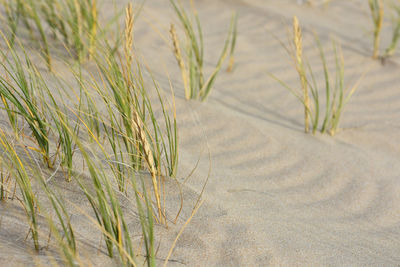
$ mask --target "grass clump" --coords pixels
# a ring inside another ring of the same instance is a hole
[[[120,202],[121,196],[116,186],[115,179],[116,172],[112,170],[111,176],[108,167],[112,169],[113,165],[109,158],[108,154],[102,145],[98,143],[99,147],[102,151],[101,155],[105,156],[107,164],[103,164],[104,161],[96,155],[96,153],[86,146],[77,135],[73,135],[78,148],[87,166],[89,175],[92,183],[85,181],[80,177],[75,177],[78,184],[88,201],[94,213],[95,218],[87,217],[96,227],[103,236],[107,251],[108,256],[112,258],[119,258],[121,266],[145,266],[140,263],[136,255],[141,255],[143,251],[138,250],[134,246],[122,206]],[[148,196],[148,191],[143,181],[139,186],[136,177],[135,172],[131,172],[125,178],[132,189],[134,200],[127,195],[123,196],[128,199],[132,204],[136,202],[136,207],[142,232],[142,241],[144,246],[145,260],[147,266],[155,266],[155,241],[152,205],[151,200]],[[68,255],[74,252],[72,238],[67,241]],[[133,169],[133,167],[123,163],[127,167]]]
[[[304,117],[305,133],[309,132],[309,113],[310,107],[308,91],[308,87],[306,73],[305,65],[303,61],[302,34],[297,17],[294,17],[293,24],[293,33],[294,37],[293,38],[295,50],[295,66],[299,76],[301,84],[302,92],[303,92],[302,97],[304,105],[304,111],[305,115]]]
[[[48,167],[52,168],[58,157],[61,159],[61,167],[66,170],[68,180],[70,180],[72,169],[72,163],[74,152],[74,144],[68,128],[72,125],[67,113],[67,109],[62,97],[62,90],[66,91],[63,84],[56,79],[57,87],[62,89],[58,91],[58,97],[52,92],[54,88],[49,88],[49,86],[35,65],[31,61],[22,45],[19,43],[21,49],[22,57],[8,42],[10,57],[3,53],[4,60],[0,64],[4,71],[5,75],[0,76],[0,95],[10,123],[17,138],[21,135],[25,137],[27,136],[35,142],[37,147],[29,146],[29,149],[38,152],[43,158]],[[18,123],[19,119],[28,125],[31,132],[28,136]],[[55,152],[51,157],[51,148],[50,139],[54,137],[57,139]],[[79,125],[75,124],[72,134],[79,133]]]
[[[227,70],[228,72],[232,72],[235,64],[235,60],[234,56],[236,45],[237,32],[237,28],[238,16],[236,12],[232,17],[232,20],[231,25],[233,25],[232,38],[230,45],[229,57],[229,61]]]
[[[40,1],[32,0],[3,0],[2,3],[5,9],[7,22],[11,32],[10,43],[14,45],[15,38],[19,24],[22,20],[22,22],[29,32],[31,37],[34,38],[33,30],[35,26],[40,36],[42,47],[46,60],[49,69],[51,70],[52,64],[49,46],[49,42],[46,34],[44,28],[45,28],[41,16],[40,5]]]
[[[77,246],[74,231],[70,220],[70,216],[63,201],[49,187],[47,182],[43,176],[43,172],[37,162],[31,155],[28,149],[18,149],[26,146],[21,143],[15,143],[12,137],[7,135],[2,131],[0,131],[0,147],[2,151],[1,163],[6,165],[9,170],[9,174],[7,179],[15,181],[19,189],[19,194],[14,192],[12,199],[16,198],[22,205],[27,217],[29,224],[29,231],[32,237],[34,247],[37,252],[41,249],[39,239],[44,234],[40,231],[39,218],[44,216],[47,220],[51,233],[56,237],[65,259],[69,266],[76,266],[76,260],[78,257]],[[56,224],[53,218],[47,213],[44,210],[39,202],[39,198],[32,188],[35,182],[40,184],[43,191],[55,213],[58,220],[58,224]],[[8,195],[11,192],[7,190]]]
[[[27,215],[36,250],[39,250],[38,215],[44,215],[52,236],[55,236],[60,254],[68,266],[82,265],[79,255],[79,245],[67,203],[74,207],[74,199],[64,201],[50,184],[59,169],[52,169],[53,174],[48,178],[44,178],[45,171],[35,157],[41,156],[48,167],[52,168],[58,165],[67,170],[69,181],[78,183],[95,215],[87,219],[94,222],[105,242],[108,255],[119,259],[122,266],[138,266],[137,255],[144,251],[147,265],[155,266],[155,244],[154,223],[166,224],[164,176],[176,177],[178,165],[178,131],[174,99],[171,106],[162,96],[160,87],[148,69],[133,52],[133,36],[134,16],[131,4],[126,10],[126,23],[124,39],[124,48],[122,53],[109,46],[93,56],[97,63],[98,73],[88,73],[91,77],[88,82],[79,63],[79,71],[74,73],[78,81],[79,93],[75,94],[77,102],[67,104],[66,101],[73,100],[74,86],[66,88],[60,80],[50,84],[31,60],[20,43],[21,51],[15,49],[15,45],[8,43],[9,53],[2,53],[3,59],[1,65],[5,73],[0,78],[0,94],[5,112],[13,128],[18,144],[14,145],[4,133],[0,132],[0,147],[6,152],[1,159],[0,165],[7,161],[8,173],[0,173],[0,200],[8,199],[10,181],[15,180],[21,192],[23,206]],[[128,199],[136,208],[142,232],[142,243],[144,250],[139,251],[134,248],[123,207],[120,202],[121,197]],[[37,5],[33,1],[21,2],[6,2],[17,11],[8,14],[22,16],[16,21],[27,23],[26,27],[31,27],[31,17],[25,14],[32,12],[28,4]],[[87,167],[90,179],[89,184],[76,173],[81,170],[72,159],[78,153],[83,159],[83,173]],[[47,205],[40,206],[38,196],[33,193],[32,184],[36,182],[40,187],[39,196],[44,196]],[[32,161],[28,162],[18,155],[16,147],[24,148],[24,154]],[[139,174],[144,170],[149,172],[151,177],[147,184]],[[47,13],[56,8],[58,1],[49,1]],[[133,190],[134,202],[127,194]],[[43,211],[42,206],[50,207],[50,212]],[[60,21],[45,22],[62,25]],[[55,35],[64,36],[62,32],[57,31]],[[76,0],[68,3],[80,3]],[[29,131],[23,128],[28,125]],[[44,12],[41,8],[36,11]],[[138,176],[143,180],[137,181]]]
[[[50,203],[50,206],[53,210],[57,219],[57,223],[50,214],[45,214],[46,216],[49,228],[52,235],[55,236],[60,253],[64,261],[67,266],[77,266],[80,261],[78,252],[77,241],[75,237],[75,231],[72,225],[71,221],[71,217],[67,210],[66,205],[59,193],[51,189],[48,183],[40,175],[36,175],[36,180],[41,186]]]
[[[373,59],[377,59],[379,55],[380,37],[380,33],[381,33],[384,16],[384,9],[383,0],[368,0],[369,7],[371,12],[371,15],[374,27],[373,36]]]
[[[52,168],[52,163],[50,159],[49,140],[48,134],[49,132],[49,127],[45,113],[40,106],[40,101],[37,90],[43,85],[42,80],[36,75],[35,68],[29,58],[25,55],[25,65],[14,50],[10,48],[11,59],[6,56],[2,51],[4,61],[0,64],[4,71],[5,75],[0,76],[0,93],[10,122],[13,127],[15,132],[18,132],[17,120],[20,116],[28,125],[36,142],[38,147],[31,149],[38,151],[42,156],[46,164]]]
[[[109,179],[105,175],[101,167],[96,167],[84,148],[78,143],[82,152],[88,167],[93,184],[95,193],[93,196],[81,182],[79,183],[89,202],[95,214],[98,223],[101,227],[109,256],[114,258],[114,253],[113,249],[115,243],[122,261],[126,263],[128,261],[134,264],[134,255],[128,229],[120,206]]]
[[[204,47],[203,34],[199,17],[191,0],[191,16],[189,16],[187,12],[180,3],[177,3],[173,0],[169,0],[184,30],[186,41],[184,53],[182,53],[179,39],[175,29],[174,25],[171,25],[170,32],[174,50],[174,54],[181,72],[184,85],[185,95],[186,99],[197,99],[204,101],[208,96],[211,90],[222,65],[229,53],[229,43],[231,48],[230,52],[232,63],[233,61],[233,53],[235,48],[236,38],[236,17],[234,14],[231,21],[229,31],[222,50],[214,70],[211,74],[208,79],[205,78],[203,70],[204,66]]]
[[[44,234],[43,228],[47,226],[50,232],[47,241],[49,246],[51,235],[56,238],[56,248],[66,266],[87,266],[87,262],[84,262],[80,259],[76,234],[65,201],[61,198],[59,193],[50,188],[50,179],[45,179],[41,168],[37,161],[27,149],[16,149],[20,147],[24,147],[23,143],[16,143],[10,142],[11,137],[0,131],[0,147],[3,153],[0,161],[10,169],[10,177],[16,180],[20,192],[15,197],[22,205],[28,219],[29,227],[36,253],[45,248],[39,241]],[[135,251],[119,200],[118,195],[113,186],[112,181],[105,172],[100,163],[90,156],[87,148],[73,136],[88,167],[89,173],[92,180],[92,184],[85,183],[80,177],[75,178],[93,209],[95,219],[83,212],[88,218],[88,222],[97,221],[97,228],[104,238],[109,256],[115,258],[115,248],[122,266],[139,266],[136,257],[139,251]],[[151,205],[145,192],[135,191],[139,217],[142,225],[143,238],[145,245],[147,266],[155,266],[155,259],[154,238]],[[33,182],[39,184],[42,193],[34,193]],[[145,197],[146,205],[142,205],[139,194]],[[73,199],[68,201],[69,205],[76,206]],[[136,189],[136,181],[132,177],[132,185]],[[44,218],[47,224],[42,219],[39,224],[39,218]]]
[[[392,56],[395,52],[400,38],[400,4],[393,4],[392,2],[391,7],[392,12],[393,10],[392,25],[392,37],[391,42],[386,50],[385,49],[384,57],[388,57]]]
[[[81,62],[86,58],[93,56],[95,49],[99,26],[98,16],[99,18],[97,0],[56,0],[45,0],[45,3],[42,3],[42,15],[47,24],[51,29],[55,37],[61,36],[66,46],[72,50],[75,57]]]
[[[161,195],[164,176],[176,177],[178,163],[178,130],[174,103],[171,112],[161,94],[159,86],[152,76],[150,71],[144,67],[133,54],[133,32],[134,16],[131,4],[126,10],[126,22],[123,55],[107,47],[103,51],[103,58],[96,58],[101,84],[93,80],[90,86],[84,85],[84,91],[90,99],[89,90],[93,90],[103,102],[107,115],[98,120],[103,127],[106,139],[112,150],[113,158],[108,160],[113,164],[112,169],[118,182],[120,190],[124,191],[126,177],[130,177],[135,172],[146,169],[150,172],[157,209],[158,222],[165,222],[165,216],[162,210]],[[150,75],[151,81],[150,87],[145,81],[144,75]]]
[[[323,84],[325,85],[325,108],[322,123],[320,123],[321,109],[320,95],[321,89],[320,89],[311,66],[303,54],[301,29],[297,17],[294,17],[293,24],[293,41],[290,42],[288,47],[281,43],[293,60],[295,68],[299,76],[301,90],[294,89],[278,78],[271,74],[271,76],[292,93],[302,104],[304,108],[304,124],[306,133],[312,132],[314,135],[318,129],[322,133],[328,133],[333,136],[337,131],[340,119],[342,115],[344,108],[358,87],[360,80],[350,89],[346,89],[344,79],[344,60],[340,46],[333,42],[333,48],[335,59],[335,70],[334,83],[332,79],[328,66],[323,48],[318,37],[315,35],[315,41],[318,48],[323,70],[324,76]]]
[[[0,171],[0,202],[3,201],[3,202],[7,201],[10,197],[9,196],[11,192],[11,189],[10,191],[12,181],[10,172],[6,171],[4,171],[3,166],[1,166]]]
[[[77,122],[71,132],[71,123],[69,118],[67,114],[67,109],[65,103],[61,103],[57,102],[55,98],[44,82],[43,90],[46,90],[47,95],[50,101],[46,102],[46,106],[49,111],[49,116],[53,123],[53,130],[57,136],[57,148],[56,155],[59,155],[61,162],[61,166],[66,173],[66,180],[71,182],[71,178],[73,170],[73,158],[75,151],[75,144],[72,136],[78,134],[80,125]]]
[[[391,56],[395,53],[400,37],[400,7],[398,3],[390,2],[389,6],[389,10],[392,11],[392,34],[391,41],[381,56],[380,51],[381,33],[382,29],[384,20],[384,13],[385,5],[383,0],[368,0],[369,6],[374,27],[373,34],[373,59],[381,58],[383,63],[386,58]]]
[[[45,55],[48,67],[51,71],[52,65],[49,44],[49,38],[45,29],[49,29],[52,33],[53,38],[61,40],[70,52],[81,62],[86,58],[93,56],[95,49],[99,33],[99,17],[97,0],[3,0],[2,3],[5,9],[7,22],[11,32],[11,44],[13,44],[21,22],[29,32],[31,37],[34,38],[36,30],[39,33],[43,50]]]
[[[10,142],[8,138],[3,131],[0,131],[0,147],[3,151],[3,155],[6,155],[0,159],[7,162],[10,172],[10,174],[16,181],[20,190],[21,196],[20,201],[23,207],[29,222],[30,231],[34,245],[35,250],[39,252],[39,241],[38,218],[38,211],[37,198],[33,192],[30,178],[25,165],[19,156],[14,145]]]

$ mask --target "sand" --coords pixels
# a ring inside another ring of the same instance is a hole
[[[372,50],[371,25],[367,0],[333,0],[328,7],[300,5],[294,0],[271,1],[263,0],[209,0],[195,1],[205,34],[206,50],[206,65],[212,68],[221,49],[232,10],[239,10],[239,22],[235,69],[233,73],[221,72],[210,96],[205,103],[185,100],[179,71],[170,48],[153,27],[157,28],[167,39],[169,23],[178,23],[166,0],[149,0],[146,4],[135,28],[136,46],[155,74],[158,81],[168,94],[168,76],[171,80],[176,94],[177,116],[180,129],[180,167],[178,175],[181,182],[188,176],[200,158],[199,167],[184,186],[185,209],[176,226],[160,230],[162,243],[158,256],[160,260],[164,258],[175,235],[188,217],[211,167],[211,174],[204,194],[205,202],[182,235],[171,258],[170,266],[398,266],[400,262],[400,95],[400,61],[398,55],[387,61],[385,65],[371,59]],[[293,86],[298,86],[298,77],[286,53],[276,38],[286,41],[286,34],[295,13],[304,29],[305,49],[318,77],[322,77],[322,69],[312,34],[314,30],[320,37],[330,63],[334,60],[330,40],[331,36],[342,45],[345,61],[346,83],[351,86],[364,74],[360,87],[346,107],[337,136],[304,134],[302,121],[303,111],[300,103],[286,90],[267,75],[268,71]],[[0,236],[0,264],[16,258],[21,265],[27,262],[26,250],[31,244],[16,237],[12,239],[4,221],[11,220],[15,213],[1,213]],[[170,211],[176,210],[176,202],[171,192]],[[390,32],[384,32],[383,46],[390,40]],[[80,232],[85,237],[90,229],[81,228]],[[23,238],[26,234],[27,228],[22,234],[14,234]],[[122,7],[126,1],[117,3]]]

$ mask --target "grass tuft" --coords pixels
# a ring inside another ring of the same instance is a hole
[[[186,99],[198,99],[202,101],[206,100],[215,82],[217,76],[223,64],[229,53],[228,49],[231,48],[230,53],[232,61],[236,40],[236,17],[235,13],[232,17],[227,37],[215,67],[208,79],[205,78],[203,69],[204,67],[204,47],[203,34],[199,17],[191,0],[191,16],[189,17],[188,13],[181,4],[176,3],[174,0],[169,0],[184,30],[186,41],[186,46],[185,54],[182,53],[179,39],[176,32],[175,27],[171,24],[170,33],[174,48],[173,51],[179,67],[181,71],[183,80]]]
[[[392,56],[395,52],[396,48],[397,48],[400,37],[400,4],[393,4],[392,3],[391,8],[394,14],[393,13],[392,24],[392,37],[391,42],[387,49],[386,49],[384,54],[384,58]]]
[[[352,88],[345,88],[344,73],[344,60],[341,48],[334,41],[332,45],[335,58],[335,74],[334,82],[332,82],[331,74],[327,63],[324,50],[318,36],[315,35],[315,43],[318,48],[323,70],[324,78],[323,83],[325,86],[325,113],[323,117],[322,123],[320,123],[321,111],[321,106],[320,97],[321,91],[311,66],[303,54],[301,29],[299,25],[298,19],[294,16],[293,27],[294,31],[293,38],[293,42],[289,40],[289,46],[287,47],[281,42],[291,58],[293,59],[295,68],[300,77],[300,86],[301,90],[297,90],[292,88],[283,81],[272,74],[269,75],[292,93],[303,105],[305,115],[304,120],[305,132],[308,133],[311,127],[313,135],[318,130],[322,133],[328,133],[333,136],[337,131],[344,108],[354,93],[358,88],[361,78],[356,83]]]
[[[294,16],[293,23],[293,39],[295,50],[295,64],[300,80],[303,94],[304,112],[304,118],[305,132],[308,133],[309,131],[309,112],[310,108],[309,103],[308,89],[305,66],[303,62],[302,33],[301,29],[299,25],[299,22],[296,16]]]
[[[371,15],[374,27],[373,42],[373,58],[376,59],[379,57],[380,35],[381,31],[384,17],[384,9],[383,0],[368,0],[369,5],[371,13]]]
[[[5,133],[0,129],[0,147],[4,150],[5,158],[6,158],[10,168],[9,168],[11,175],[16,181],[20,190],[21,196],[22,194],[21,202],[29,222],[30,231],[34,245],[35,250],[39,251],[40,248],[39,245],[38,216],[37,199],[33,192],[30,178],[24,163],[19,156],[13,143],[11,143]]]
[[[7,57],[5,53],[1,52],[4,59],[0,64],[4,71],[5,75],[0,76],[0,94],[8,114],[9,120],[12,125],[16,125],[17,116],[22,117],[32,131],[32,135],[39,148],[32,148],[40,153],[48,166],[52,168],[52,163],[50,160],[48,135],[49,129],[47,120],[43,110],[40,107],[37,88],[38,90],[43,84],[43,80],[38,76],[32,63],[24,52],[24,62],[16,53],[7,41],[11,56],[11,59]],[[17,132],[18,128],[13,130]]]
[[[97,0],[3,0],[2,3],[5,9],[7,22],[11,32],[10,43],[13,45],[20,24],[23,24],[30,34],[31,38],[35,39],[35,32],[39,33],[43,50],[49,70],[53,69],[49,45],[50,43],[46,29],[50,30],[54,39],[58,39],[62,41],[67,49],[76,57],[81,64],[85,59],[93,57],[95,52],[99,35],[104,34],[99,32],[99,16]]]
[[[237,31],[237,27],[238,17],[237,13],[234,13],[234,15],[232,17],[231,25],[233,25],[232,39],[231,41],[229,55],[229,61],[227,70],[228,72],[232,72],[234,68],[235,62],[234,54],[235,52],[236,45]]]

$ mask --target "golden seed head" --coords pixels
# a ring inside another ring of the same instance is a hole
[[[179,64],[180,65],[181,65],[180,62],[182,61],[182,57],[180,49],[179,42],[174,25],[172,24],[171,23],[170,31],[171,37],[173,42],[174,52],[175,55]]]
[[[133,8],[131,2],[126,9],[125,24],[125,34],[124,32],[125,38],[125,53],[128,60],[130,63],[132,56],[131,57],[131,52],[133,45],[133,33],[134,17]]]
[[[181,71],[183,71],[185,70],[185,66],[183,58],[181,52],[179,42],[174,25],[172,23],[170,29],[170,30],[172,41],[173,41],[174,53]]]
[[[302,63],[302,34],[301,29],[299,25],[299,22],[296,16],[294,16],[293,23],[294,42],[295,47],[296,51],[296,55],[297,63],[300,64]]]

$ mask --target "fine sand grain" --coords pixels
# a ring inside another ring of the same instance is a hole
[[[186,101],[180,71],[173,54],[169,33],[170,23],[179,24],[167,0],[148,0],[135,26],[135,44],[167,95],[169,86],[168,73],[174,87],[179,128],[180,146],[178,180],[183,182],[200,158],[195,174],[183,185],[184,209],[176,225],[170,224],[170,228],[157,227],[157,242],[162,241],[157,257],[162,263],[176,234],[189,216],[207,177],[211,164],[211,173],[204,195],[205,201],[178,241],[169,266],[398,266],[400,262],[400,62],[398,53],[384,65],[372,59],[372,29],[367,0],[332,0],[329,6],[317,5],[298,5],[296,0],[207,0],[195,1],[205,34],[205,71],[211,71],[222,46],[232,12],[237,9],[239,16],[234,72],[221,71],[207,102]],[[313,30],[319,35],[329,64],[334,64],[331,36],[342,45],[345,62],[345,77],[349,88],[366,72],[359,88],[346,107],[336,136],[304,134],[304,109],[295,97],[267,75],[269,71],[293,87],[299,86],[297,74],[288,56],[276,37],[285,42],[295,14],[303,27],[303,48],[318,77],[323,77],[318,50],[314,43]],[[12,203],[0,209],[0,266],[12,261],[16,265],[34,264],[30,242],[23,242],[28,230],[25,222],[15,216],[24,216],[18,205]],[[84,240],[93,263],[108,266],[103,244],[99,253],[100,235],[90,235],[92,229],[84,223],[83,215],[76,213],[75,221],[78,225],[79,238]],[[166,189],[171,191],[168,210],[174,219],[179,201],[178,188],[172,182]],[[70,187],[60,179],[59,187],[65,188],[64,193],[74,195],[78,189]],[[382,31],[383,47],[389,42],[390,32]],[[42,263],[49,263],[42,254],[34,259]],[[118,1],[121,8],[129,1]],[[131,216],[131,226],[135,225],[135,216]],[[108,11],[108,3],[103,6],[103,13]],[[155,31],[154,27],[159,29],[163,36]],[[56,59],[53,68],[59,68]]]

